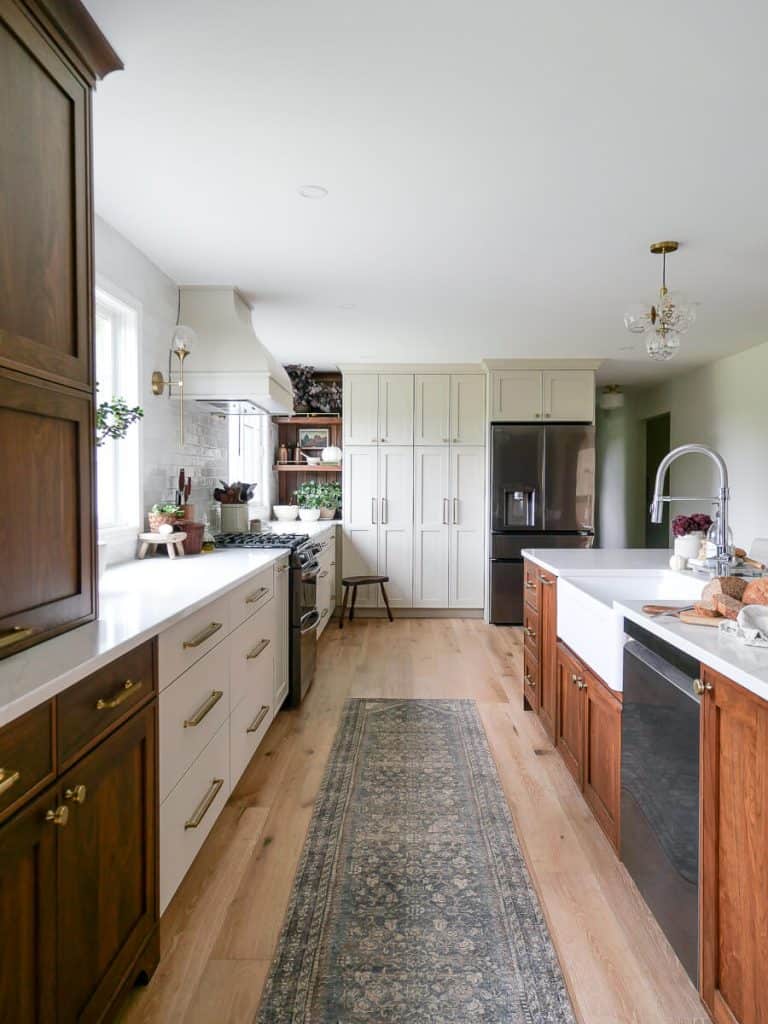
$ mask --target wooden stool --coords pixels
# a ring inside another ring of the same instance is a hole
[[[181,557],[185,555],[183,544],[187,537],[186,532],[177,532],[168,534],[150,533],[139,533],[140,544],[138,554],[138,559],[143,559],[151,548],[152,554],[156,553],[158,546],[166,546],[169,558]]]
[[[384,583],[389,582],[389,576],[371,575],[361,575],[343,578],[344,593],[341,613],[339,621],[339,629],[343,628],[343,624],[350,588],[352,589],[352,599],[349,614],[349,620],[353,620],[358,586],[362,585],[379,584],[390,623],[393,619]]]

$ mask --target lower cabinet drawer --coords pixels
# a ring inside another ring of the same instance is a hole
[[[236,627],[249,618],[263,606],[269,602],[274,592],[274,568],[270,566],[233,591],[229,596],[230,606],[230,619],[231,629]]]
[[[158,673],[160,690],[168,685],[225,638],[231,627],[230,620],[230,595],[224,595],[188,616],[161,634],[158,639]]]
[[[275,602],[271,602],[251,618],[247,620],[232,633],[229,641],[230,655],[230,676],[231,694],[230,707],[233,713],[240,702],[247,698],[251,698],[255,692],[264,693],[264,687],[268,683],[270,698],[267,703],[271,704],[274,673],[276,623],[274,614]]]
[[[0,820],[10,815],[35,790],[41,788],[55,777],[55,765],[53,745],[53,701],[48,701],[0,729]]]
[[[223,643],[218,645],[160,693],[159,703],[160,741],[160,801],[162,802],[229,716],[230,699],[229,688],[229,644]]]
[[[160,912],[164,911],[185,875],[226,802],[230,792],[229,775],[229,726],[225,722],[198,758],[162,803],[160,809]]]
[[[275,715],[273,695],[273,681],[270,673],[269,679],[263,678],[253,692],[233,710],[230,720],[230,764],[232,788],[236,785],[265,735]]]

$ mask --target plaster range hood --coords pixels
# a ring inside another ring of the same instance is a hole
[[[292,386],[288,374],[259,340],[252,325],[251,309],[238,290],[230,286],[182,286],[180,290],[180,322],[192,328],[196,334],[196,342],[184,369],[184,398],[201,404],[215,412],[225,415],[259,414],[290,415],[293,410]]]

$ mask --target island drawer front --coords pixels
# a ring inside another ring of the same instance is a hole
[[[11,815],[23,802],[55,777],[55,765],[52,722],[53,714],[53,701],[48,701],[0,729],[0,821]]]
[[[271,600],[274,592],[274,566],[271,565],[234,590],[230,595],[230,615],[231,629],[235,628],[252,616]]]
[[[230,617],[230,595],[224,595],[188,616],[159,635],[159,684],[161,691],[226,637],[231,628]]]
[[[539,649],[539,616],[537,612],[528,606],[524,606],[523,616],[524,622],[523,628],[525,645],[535,657],[538,657]]]
[[[232,633],[230,641],[230,682],[231,688],[230,707],[232,714],[240,702],[256,692],[261,693],[268,683],[270,698],[266,703],[271,704],[272,700],[274,673],[274,661],[276,646],[276,631],[274,609],[274,602],[270,602],[253,617],[242,624]]]
[[[537,566],[526,560],[524,566],[524,603],[530,606],[532,609],[537,610],[539,602],[539,572]]]
[[[216,734],[160,806],[160,913],[164,911],[178,887],[227,801],[230,792],[229,773],[229,724],[225,721]]]
[[[233,710],[230,721],[230,760],[232,787],[236,785],[264,737],[274,717],[273,688],[272,678],[264,676],[243,701]]]
[[[56,696],[58,765],[60,769],[72,761],[115,725],[132,714],[136,707],[156,693],[156,662],[154,641],[150,640],[130,651]]]
[[[219,644],[161,692],[159,701],[160,761],[160,802],[164,800],[185,772],[200,754],[229,716],[230,699],[229,684],[229,644]]]

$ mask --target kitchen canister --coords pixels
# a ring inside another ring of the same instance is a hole
[[[221,533],[244,533],[248,532],[249,521],[248,504],[231,504],[223,503],[221,506]]]

